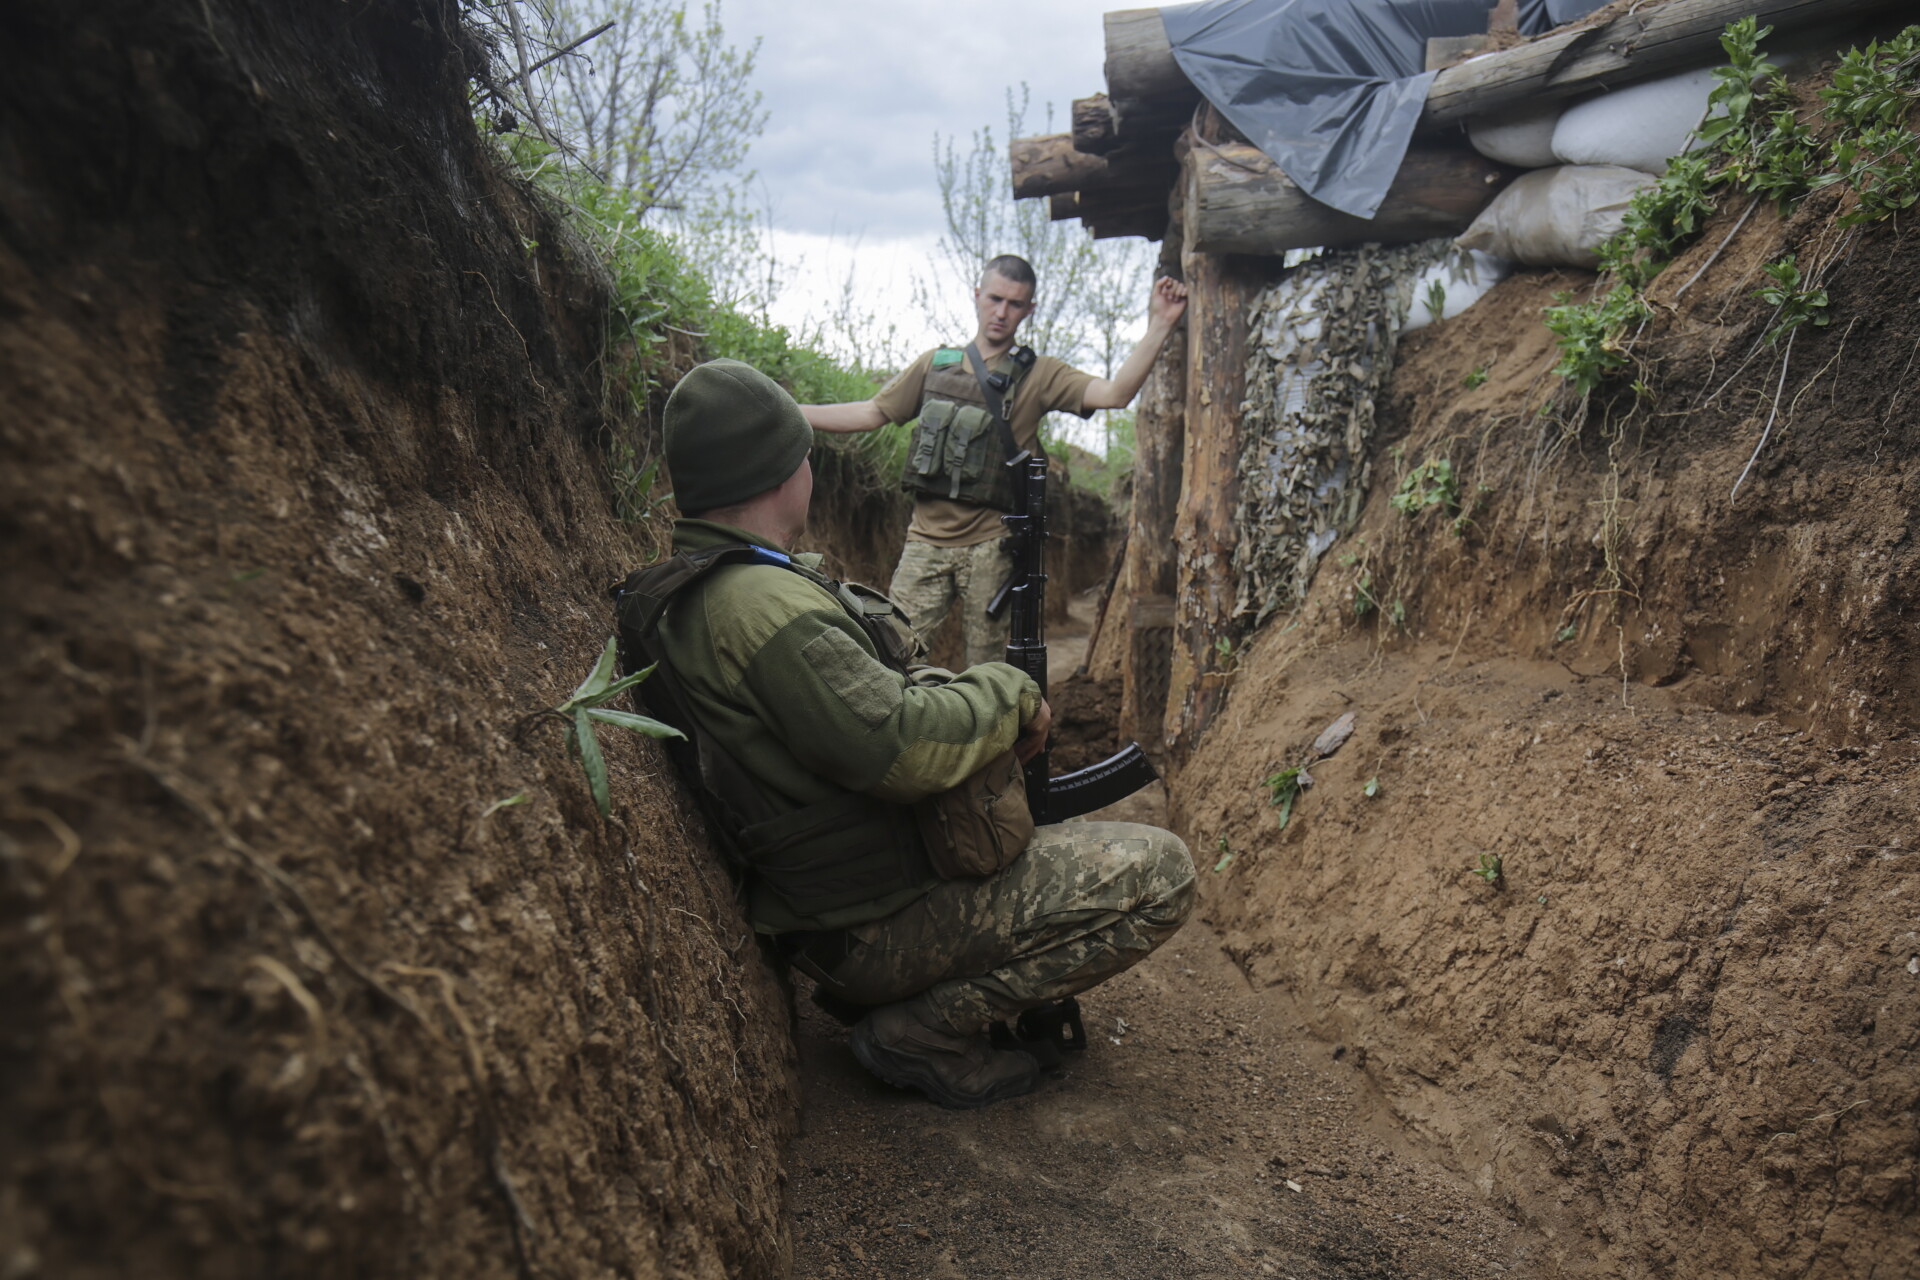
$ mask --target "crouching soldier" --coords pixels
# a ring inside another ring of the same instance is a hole
[[[1183,842],[1166,830],[1130,823],[1031,824],[1018,765],[1044,745],[1052,716],[1033,680],[1011,665],[986,661],[957,674],[909,664],[917,647],[901,613],[879,594],[835,582],[818,571],[819,557],[793,553],[809,517],[812,432],[790,395],[762,374],[739,361],[717,360],[692,370],[673,391],[665,413],[665,453],[682,518],[674,527],[672,558],[631,576],[620,590],[620,623],[629,663],[660,665],[642,689],[649,711],[689,732],[676,758],[744,879],[748,917],[791,963],[820,982],[829,1006],[853,1011],[852,1052],[872,1074],[950,1107],[978,1107],[1031,1090],[1040,1069],[1033,1053],[996,1046],[990,1029],[1091,987],[1141,960],[1182,926],[1194,900],[1194,868]]]

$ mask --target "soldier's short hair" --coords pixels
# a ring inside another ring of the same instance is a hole
[[[1016,255],[1005,254],[994,257],[986,263],[982,271],[981,283],[988,274],[996,274],[1011,283],[1025,285],[1032,289],[1037,287],[1036,275],[1032,266],[1027,260]]]

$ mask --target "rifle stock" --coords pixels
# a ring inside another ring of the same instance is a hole
[[[1047,459],[1027,450],[1006,464],[1019,469],[1015,479],[1015,513],[1004,517],[1013,541],[1013,572],[995,600],[1005,599],[1012,607],[1011,634],[1004,660],[1024,671],[1040,688],[1044,699],[1048,687],[1046,646],[1044,636]],[[1043,748],[1024,768],[1027,797],[1036,824],[1043,825],[1077,817],[1127,797],[1157,779],[1157,772],[1137,743],[1131,743],[1109,759],[1057,779],[1050,775],[1050,748]]]

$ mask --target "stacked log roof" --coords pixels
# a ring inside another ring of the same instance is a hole
[[[1193,249],[1270,255],[1290,248],[1423,238],[1461,232],[1513,173],[1465,149],[1456,126],[1472,118],[1709,63],[1719,56],[1719,36],[1728,23],[1750,14],[1782,31],[1898,7],[1909,0],[1669,0],[1632,6],[1610,6],[1574,26],[1440,70],[1427,96],[1415,144],[1378,215],[1370,221],[1348,217],[1311,200],[1207,106],[1174,59],[1158,9],[1124,9],[1104,15],[1107,92],[1074,101],[1070,132],[1014,141],[1011,158],[1016,197],[1047,197],[1053,219],[1079,218],[1095,237],[1137,235],[1156,241],[1177,224]]]

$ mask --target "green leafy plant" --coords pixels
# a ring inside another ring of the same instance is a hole
[[[1423,301],[1432,322],[1437,323],[1443,317],[1446,301],[1446,291],[1442,283],[1437,279],[1430,282],[1424,296]]]
[[[1556,296],[1556,305],[1545,310],[1546,325],[1556,336],[1562,357],[1553,372],[1573,385],[1582,396],[1594,390],[1607,375],[1631,362],[1627,344],[1627,332],[1650,316],[1650,309],[1636,289],[1619,283],[1586,303],[1574,303],[1565,292]]]
[[[1380,779],[1376,776],[1368,779],[1363,785],[1362,790],[1364,796],[1370,799],[1379,796],[1381,789]]]
[[[1708,113],[1695,132],[1697,148],[1673,159],[1659,182],[1638,192],[1629,204],[1620,233],[1601,248],[1602,286],[1591,300],[1575,303],[1563,294],[1545,314],[1562,356],[1554,371],[1583,396],[1630,363],[1630,336],[1651,314],[1641,292],[1699,233],[1723,190],[1741,191],[1773,202],[1783,213],[1808,192],[1843,182],[1853,190],[1856,202],[1838,221],[1847,226],[1886,218],[1920,203],[1920,138],[1907,122],[1920,98],[1920,26],[1908,28],[1891,40],[1848,51],[1821,96],[1825,131],[1804,120],[1795,93],[1760,47],[1772,32],[1750,15],[1727,26],[1720,39],[1728,62],[1717,70]],[[1824,304],[1816,282],[1775,278],[1777,292],[1797,295],[1806,303],[1767,335],[1773,344],[1809,319],[1818,325]]]
[[[618,654],[618,637],[610,637],[591,672],[566,701],[544,713],[560,718],[567,726],[567,744],[583,768],[597,809],[603,817],[611,816],[609,778],[595,727],[599,723],[626,729],[655,739],[684,738],[679,730],[646,716],[607,707],[606,703],[630,690],[653,673],[652,666],[616,680],[614,676]]]
[[[1749,141],[1759,122],[1755,106],[1765,106],[1765,96],[1755,87],[1776,85],[1780,69],[1768,60],[1760,46],[1774,30],[1771,26],[1760,27],[1756,16],[1750,14],[1727,25],[1719,39],[1728,62],[1714,71],[1716,83],[1709,96],[1709,116],[1695,132],[1704,144],[1724,149],[1741,141]]]
[[[1920,97],[1920,27],[1909,27],[1893,39],[1846,52],[1821,95],[1824,113],[1842,127],[1832,147],[1835,172],[1824,180],[1848,182],[1858,195],[1857,205],[1839,220],[1846,226],[1884,218],[1912,207],[1920,195],[1920,138],[1906,125]]]
[[[1235,858],[1236,854],[1230,847],[1227,837],[1223,835],[1217,838],[1216,849],[1220,855],[1213,868],[1215,874],[1223,872]]]
[[[1278,808],[1279,828],[1284,829],[1288,825],[1296,802],[1304,787],[1312,782],[1303,765],[1271,773],[1265,780],[1264,785],[1268,792],[1270,804]]]
[[[1915,65],[1920,56],[1920,27],[1909,27],[1885,43],[1878,41],[1843,53],[1827,87],[1819,92],[1829,116],[1846,126],[1861,129],[1877,125],[1896,126],[1904,124],[1920,95],[1920,69]]]
[[[1487,367],[1481,365],[1469,372],[1463,380],[1463,388],[1470,390],[1476,389],[1486,383],[1489,375]]]
[[[1834,144],[1835,179],[1849,183],[1857,193],[1856,205],[1839,219],[1840,225],[1851,226],[1887,218],[1911,208],[1920,197],[1920,147],[1912,132],[1895,127],[1875,127],[1857,137],[1841,139]]]
[[[1503,861],[1501,855],[1484,853],[1479,856],[1477,867],[1469,869],[1470,873],[1484,879],[1489,885],[1500,887],[1503,877]]]
[[[1390,501],[1392,508],[1411,518],[1436,506],[1451,512],[1459,509],[1458,483],[1450,460],[1445,458],[1427,460],[1407,474]]]
[[[1828,295],[1824,289],[1805,287],[1793,253],[1763,268],[1771,283],[1755,291],[1753,295],[1778,308],[1778,319],[1765,336],[1767,344],[1774,345],[1795,329],[1808,322],[1820,328],[1830,323]]]

